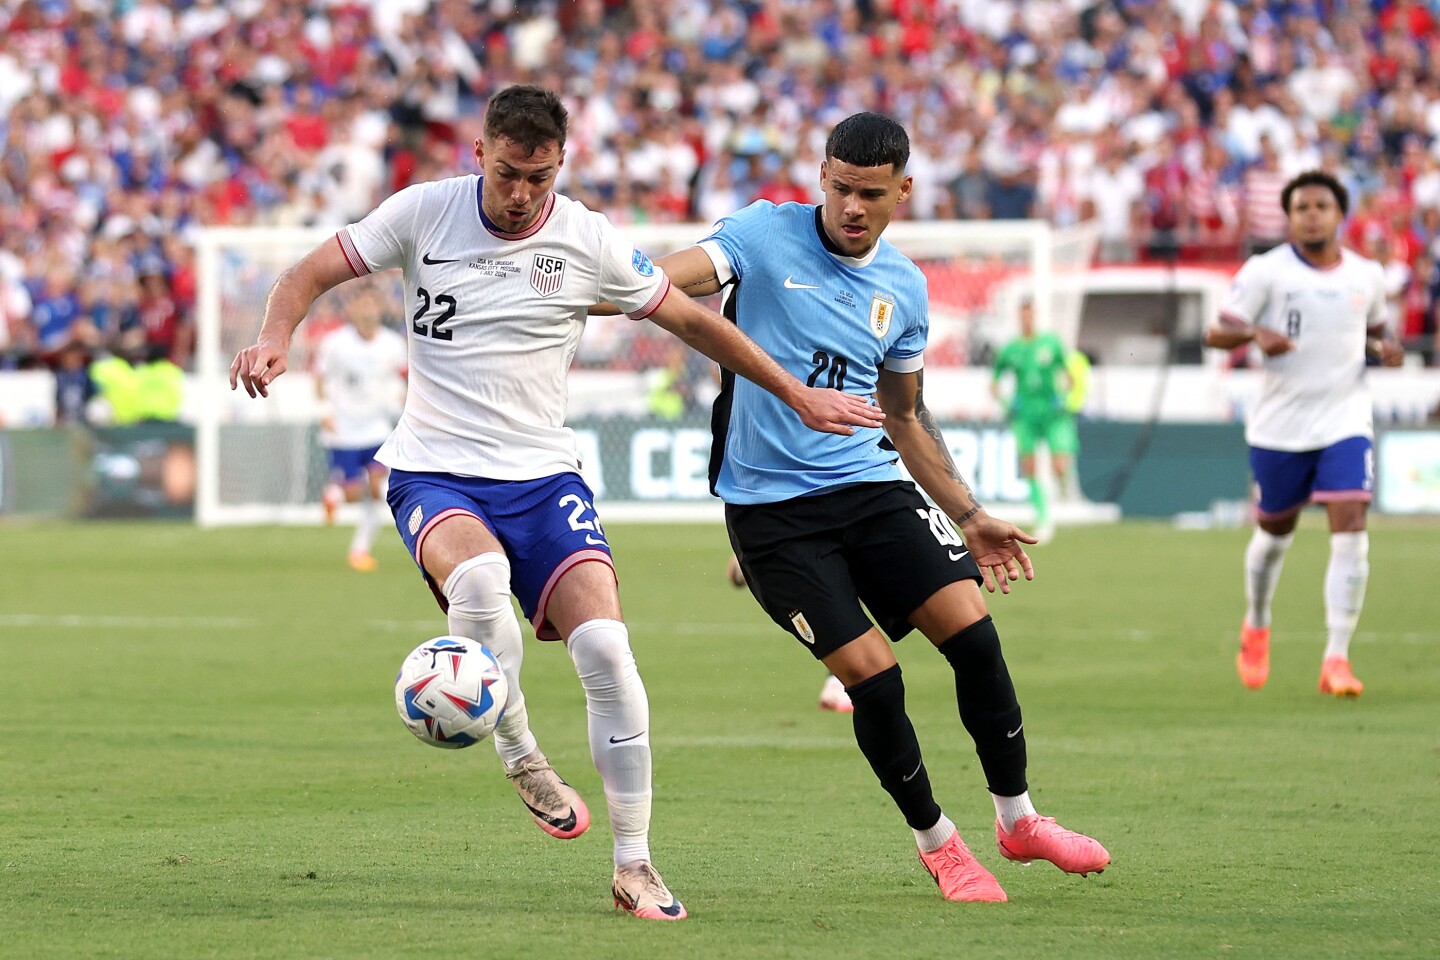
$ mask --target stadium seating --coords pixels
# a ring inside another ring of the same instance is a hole
[[[486,97],[510,82],[537,82],[563,91],[573,119],[562,189],[621,223],[712,219],[759,196],[818,200],[817,170],[828,126],[853,111],[875,108],[903,119],[914,137],[915,194],[903,215],[919,218],[1044,217],[1062,225],[1094,215],[1104,228],[1100,256],[1110,262],[1178,257],[1230,262],[1275,240],[1275,181],[1314,166],[1336,171],[1354,194],[1346,241],[1385,263],[1396,328],[1433,362],[1440,219],[1440,36],[1429,8],[1412,0],[1372,4],[1358,0],[1108,0],[1083,9],[1063,0],[823,0],[800,4],[736,0],[677,0],[477,3],[455,0],[23,0],[0,11],[0,367],[48,364],[68,341],[96,350],[161,345],[186,364],[193,335],[194,269],[186,232],[198,224],[345,225],[404,184],[473,170],[472,148]]]

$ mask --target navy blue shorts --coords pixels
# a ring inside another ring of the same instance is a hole
[[[1366,437],[1351,437],[1319,450],[1292,452],[1250,447],[1250,466],[1260,492],[1258,508],[1262,515],[1284,514],[1311,501],[1372,500],[1374,472],[1372,441]]]
[[[544,616],[550,594],[562,575],[576,564],[594,559],[614,568],[610,548],[593,505],[594,495],[579,474],[565,473],[529,481],[502,481],[442,474],[392,470],[387,499],[401,536],[443,609],[446,604],[439,587],[425,571],[421,560],[425,537],[443,520],[462,514],[480,519],[502,544],[511,568],[511,588],[540,640],[559,640],[559,634]]]
[[[351,482],[363,479],[368,470],[385,470],[374,458],[379,449],[379,445],[359,448],[328,448],[328,458],[332,480],[340,482]]]

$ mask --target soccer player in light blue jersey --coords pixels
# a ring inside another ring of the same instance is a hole
[[[937,804],[905,704],[901,671],[890,645],[918,627],[954,669],[960,718],[974,742],[993,797],[1000,854],[1011,861],[1049,860],[1070,873],[1100,872],[1110,861],[1104,846],[1038,815],[1027,793],[1025,740],[1019,704],[979,584],[1008,593],[1010,582],[1034,572],[1023,546],[1036,540],[1015,526],[986,513],[956,468],[923,398],[923,358],[928,332],[928,283],[919,268],[880,235],[911,190],[908,136],[898,122],[864,112],[840,122],[828,139],[820,176],[825,201],[819,205],[758,201],[719,222],[708,239],[659,261],[672,281],[694,297],[724,292],[723,312],[784,368],[806,384],[875,397],[886,415],[885,428],[859,428],[849,437],[808,432],[794,414],[763,391],[726,371],[712,418],[711,488],[725,501],[729,535],[750,590],[768,614],[846,685],[859,747],[915,834],[921,860],[948,900],[1003,901],[1007,897],[992,874],[976,860]],[[932,499],[933,506],[899,473],[899,458]]]

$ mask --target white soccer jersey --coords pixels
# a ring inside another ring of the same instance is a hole
[[[1385,322],[1384,274],[1379,264],[1345,249],[1336,265],[1320,270],[1307,262],[1288,243],[1247,260],[1235,278],[1221,315],[1223,319],[1258,325],[1290,337],[1296,349],[1277,357],[1266,357],[1260,392],[1247,417],[1246,439],[1249,445],[1284,451],[1316,450],[1353,436],[1373,437],[1373,409],[1365,374],[1365,344],[1368,328]]]
[[[410,388],[403,416],[376,458],[391,468],[507,480],[524,480],[580,470],[573,434],[564,424],[568,396],[566,379],[590,305],[608,300],[637,320],[652,314],[669,290],[669,280],[602,215],[553,192],[535,223],[521,234],[504,233],[484,215],[480,206],[481,177],[472,175],[410,186],[390,197],[365,218],[336,236],[357,275],[392,267],[403,268],[410,332]]]
[[[406,395],[405,375],[407,356],[405,339],[388,328],[380,327],[370,339],[362,338],[353,326],[346,324],[324,338],[319,346],[317,372],[321,380],[324,396],[329,406],[333,429],[322,432],[322,442],[328,447],[340,449],[359,449],[381,445],[389,436],[399,417]]]

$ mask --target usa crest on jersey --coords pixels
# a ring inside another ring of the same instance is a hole
[[[878,338],[883,338],[888,332],[895,310],[895,300],[893,296],[876,292],[872,300],[869,318],[869,326],[873,334]]]
[[[542,297],[547,297],[559,291],[563,283],[566,261],[562,258],[536,253],[530,279],[532,288]]]

